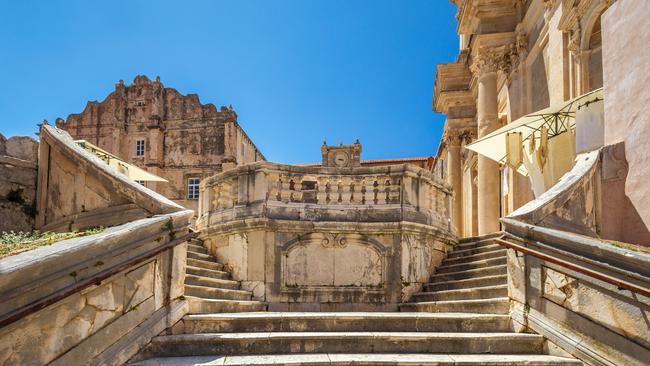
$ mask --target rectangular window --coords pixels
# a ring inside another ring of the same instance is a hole
[[[135,182],[143,186],[145,186],[145,181],[143,180],[135,180]]]
[[[199,187],[200,179],[198,178],[188,178],[187,183],[187,199],[192,200],[198,200],[199,198]]]
[[[145,141],[143,140],[137,140],[136,143],[136,156],[144,156],[145,154]]]

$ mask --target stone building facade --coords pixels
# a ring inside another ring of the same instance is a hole
[[[614,1],[610,0],[498,0],[494,1],[472,0],[451,0],[457,7],[458,31],[460,42],[460,55],[455,63],[437,65],[433,102],[433,109],[447,115],[443,136],[437,155],[435,171],[453,187],[455,193],[453,220],[461,237],[485,234],[500,230],[499,219],[534,198],[529,179],[514,170],[464,148],[468,144],[525,115],[573,98],[603,86],[603,77],[601,35],[601,16]]]
[[[196,210],[198,205],[198,185],[200,180],[217,172],[224,171],[246,163],[265,160],[262,154],[237,122],[237,115],[231,107],[222,107],[218,110],[213,104],[202,104],[196,94],[183,95],[174,89],[165,87],[157,77],[155,81],[141,75],[136,77],[130,86],[121,81],[115,86],[115,90],[100,102],[90,101],[82,113],[69,115],[67,120],[57,119],[56,126],[70,133],[75,139],[86,140],[111,153],[158,176],[165,178],[169,182],[141,182],[146,186],[188,208]]]

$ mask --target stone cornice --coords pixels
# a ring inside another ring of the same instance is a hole
[[[460,34],[474,34],[481,18],[492,18],[502,16],[515,15],[517,11],[517,4],[520,0],[457,0],[453,1],[458,7],[456,15],[458,22],[457,32]]]
[[[447,113],[449,107],[454,106],[470,105],[474,103],[469,86],[472,76],[466,64],[462,62],[456,62],[448,64],[438,64],[436,72],[436,78],[434,86],[433,109],[442,113]]]

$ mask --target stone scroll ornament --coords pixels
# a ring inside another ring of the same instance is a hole
[[[324,234],[325,237],[323,238],[321,243],[323,247],[328,248],[342,248],[346,247],[348,243],[346,238],[344,234],[337,233],[339,234]]]

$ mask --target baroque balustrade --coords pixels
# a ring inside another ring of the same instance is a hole
[[[374,167],[337,168],[293,166],[267,162],[257,162],[218,174],[203,181],[200,187],[199,219],[196,223],[203,228],[231,221],[252,218],[263,218],[281,220],[362,222],[397,222],[404,221],[448,229],[449,225],[451,192],[448,186],[426,170],[406,164]]]

